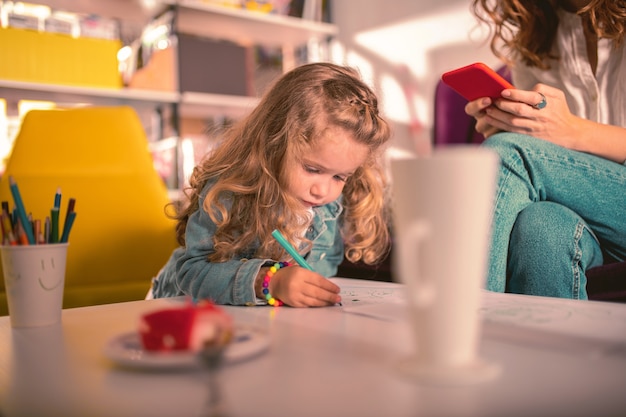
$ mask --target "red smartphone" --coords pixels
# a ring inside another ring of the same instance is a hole
[[[499,98],[501,91],[505,89],[514,88],[514,86],[489,67],[483,63],[478,62],[444,73],[441,77],[444,83],[449,86],[466,99],[470,101],[483,97]]]

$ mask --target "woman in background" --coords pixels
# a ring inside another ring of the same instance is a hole
[[[481,98],[467,104],[466,112],[477,119],[476,129],[487,137],[484,145],[498,151],[502,161],[495,206],[488,284],[488,290],[582,299],[587,299],[585,270],[603,263],[605,255],[620,261],[626,257],[626,87],[626,3],[622,0],[473,0],[473,11],[480,20],[490,25],[492,30],[491,47],[495,54],[510,65],[516,89],[504,90],[500,99]]]

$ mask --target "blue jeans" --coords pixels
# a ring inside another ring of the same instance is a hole
[[[626,258],[626,166],[596,156],[574,151],[525,135],[509,133],[500,133],[489,138],[482,145],[496,150],[502,160],[495,202],[487,290],[505,292],[503,291],[568,298],[587,299],[585,270],[603,263],[602,251],[619,260]]]

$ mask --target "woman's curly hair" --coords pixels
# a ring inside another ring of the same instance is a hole
[[[222,142],[195,168],[185,193],[190,201],[176,216],[178,242],[184,246],[186,225],[189,218],[201,205],[218,227],[213,237],[215,251],[208,256],[211,262],[221,262],[258,245],[255,256],[279,260],[285,252],[270,235],[276,227],[293,243],[306,225],[306,210],[286,192],[290,167],[330,127],[338,127],[347,131],[356,142],[368,146],[370,152],[365,162],[346,182],[342,196],[344,211],[341,221],[341,231],[345,246],[345,257],[354,262],[377,263],[387,254],[390,244],[386,198],[387,184],[380,160],[384,147],[391,135],[389,125],[379,114],[377,97],[352,68],[326,63],[315,63],[300,66],[283,75],[261,99],[259,105],[246,117],[226,131]],[[213,184],[204,201],[199,202],[200,194],[209,180]]]
[[[563,8],[563,0],[473,0],[472,9],[477,18],[491,27],[491,49],[496,56],[508,63],[517,59],[529,66],[548,70],[550,59],[560,59],[554,55],[553,48],[559,22],[557,9]],[[615,47],[621,45],[625,38],[626,16],[626,3],[622,0],[591,0],[589,4],[576,12],[582,17],[588,31],[595,33],[598,38],[605,38],[613,41]]]

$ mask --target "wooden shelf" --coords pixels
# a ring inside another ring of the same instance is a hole
[[[228,95],[187,92],[180,93],[133,89],[115,89],[69,86],[42,83],[24,82],[0,79],[0,97],[7,99],[22,100],[20,99],[53,101],[59,103],[65,103],[78,104],[85,103],[101,105],[121,105],[125,104],[137,107],[155,107],[165,104],[180,104],[180,115],[185,117],[202,118],[210,114],[216,114],[236,118],[246,115],[258,102],[259,98]]]
[[[131,22],[143,26],[149,22],[153,17],[165,8],[163,1],[126,0],[33,0],[30,2],[48,6],[53,9],[73,13],[98,15],[107,18],[117,19],[121,21]]]
[[[208,113],[238,118],[246,115],[255,107],[259,100],[257,97],[250,97],[227,95],[186,92],[181,93],[180,108],[180,114],[186,117],[197,118],[204,118]]]
[[[233,8],[190,0],[157,0],[151,1],[137,0],[39,0],[35,2],[46,5],[54,9],[77,13],[94,14],[109,18],[113,18],[138,24],[145,25],[157,14],[169,6],[177,6],[179,10],[177,29],[184,33],[230,40],[243,45],[288,46],[296,47],[304,45],[312,38],[322,38],[338,34],[337,26],[329,23],[311,21],[289,16],[283,16]]]
[[[157,0],[150,2],[139,0],[41,0],[37,1],[54,9],[83,13],[97,14],[106,17],[146,23],[160,11],[173,6],[178,7],[177,30],[184,33],[228,40],[244,45],[281,46],[286,50],[304,45],[312,39],[320,39],[337,34],[337,27],[333,24],[309,21],[303,19],[232,8],[189,0]],[[131,89],[114,89],[56,85],[41,83],[23,82],[0,79],[0,98],[45,100],[63,103],[109,105],[156,106],[164,104],[180,104],[180,115],[191,117],[205,117],[211,114],[219,114],[236,118],[246,114],[258,103],[258,98],[186,92],[182,93]]]
[[[177,103],[180,99],[180,94],[173,92],[163,92],[147,90],[102,88],[58,85],[52,84],[16,81],[0,79],[0,97],[10,99],[21,99],[53,101],[59,103],[71,103],[75,104],[86,103],[102,105],[117,105],[126,104],[134,106],[154,106],[162,104],[170,104]]]
[[[336,35],[338,31],[336,25],[328,23],[310,21],[294,17],[270,14],[203,3],[187,0],[164,2],[178,7],[177,24],[176,28],[179,32],[202,36],[229,40],[244,45],[287,46],[296,47],[305,45],[312,38],[323,38]]]

